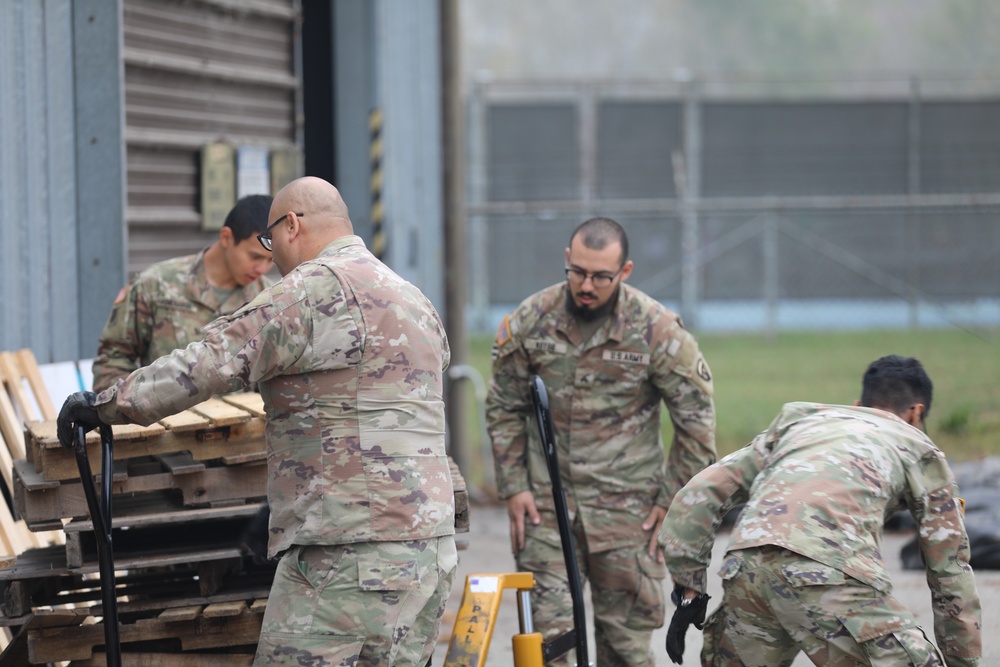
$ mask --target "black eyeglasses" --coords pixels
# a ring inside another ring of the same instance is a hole
[[[566,267],[565,272],[568,280],[575,285],[582,285],[589,277],[595,288],[604,288],[610,286],[615,277],[621,273],[622,267],[612,275],[605,272],[591,274],[576,268]]]
[[[257,235],[257,239],[265,250],[272,251],[272,232],[273,228],[286,219],[289,214],[286,214],[280,217],[267,227],[263,233]],[[295,213],[296,216],[300,217],[304,217],[304,213]]]

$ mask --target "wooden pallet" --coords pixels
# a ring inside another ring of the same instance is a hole
[[[262,501],[266,496],[267,472],[264,460],[232,465],[194,460],[190,453],[184,452],[118,461],[113,476],[113,509],[119,497],[133,497],[141,495],[158,495],[166,498],[163,509],[168,510],[184,507],[215,507],[250,501]],[[82,483],[78,481],[48,481],[26,460],[14,462],[14,505],[19,515],[32,530],[48,530],[62,528],[62,519],[89,516]]]
[[[0,352],[0,482],[5,488],[5,496],[12,497],[14,488],[13,473],[13,462],[26,456],[25,432],[24,423],[32,420],[55,419],[56,412],[46,389],[33,353],[29,348],[12,352]],[[42,534],[31,531],[8,504],[0,499],[0,568],[8,567],[16,562],[16,556],[25,549],[62,542],[62,531]],[[0,637],[0,648],[6,644],[6,637]]]
[[[123,655],[130,653],[130,644],[137,644],[141,653],[150,653],[150,646],[161,646],[159,653],[197,652],[212,649],[242,647],[247,655],[251,655],[256,648],[267,599],[248,599],[173,607],[144,614],[119,613],[119,633]],[[25,625],[29,664],[41,664],[64,661],[86,661],[98,659],[94,650],[104,646],[104,629],[102,623],[84,623],[91,617],[72,610],[37,611]]]
[[[211,399],[192,408],[148,426],[130,424],[113,426],[115,446],[114,455],[115,460],[148,456],[162,456],[187,452],[196,461],[218,460],[227,465],[265,460],[263,404],[259,394],[247,393]],[[56,433],[56,421],[48,420],[27,424],[29,445],[26,458],[45,481],[80,480],[75,454],[60,445]],[[88,434],[86,442],[91,465],[95,473],[101,469],[100,435],[94,431]]]
[[[116,565],[120,562],[135,562],[138,558],[161,566],[188,561],[213,560],[217,553],[227,549],[238,550],[239,537],[249,520],[258,512],[259,503],[228,507],[162,511],[155,498],[141,498],[136,505],[114,516],[112,535]],[[66,563],[69,568],[78,569],[97,562],[97,542],[92,521],[88,518],[73,520],[65,526],[66,540]]]
[[[175,551],[171,554],[158,553],[154,548],[116,557],[116,595],[121,613],[139,614],[176,607],[238,600],[266,598],[273,578],[275,563],[258,564],[241,556],[235,548],[216,545],[201,545],[193,552]],[[86,563],[80,568],[68,568],[64,551],[55,546],[26,551],[14,567],[2,572],[5,578],[0,581],[0,627],[19,627],[39,611],[74,606],[74,613],[100,618],[103,601],[97,563]]]

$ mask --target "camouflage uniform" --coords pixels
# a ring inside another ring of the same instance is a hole
[[[891,581],[882,561],[881,538],[884,519],[905,506],[915,518],[933,600],[935,635],[948,667],[978,665],[981,653],[979,600],[969,562],[969,545],[951,471],[942,453],[924,433],[888,412],[871,408],[791,402],[750,445],[728,456],[695,477],[676,497],[658,536],[674,580],[689,588],[704,592],[715,530],[724,512],[735,503],[747,502],[732,532],[722,572],[725,593],[722,604],[708,620],[702,661],[707,665],[787,666],[801,649],[818,665],[941,665],[943,660],[909,613],[891,595]]]
[[[543,521],[538,527],[526,522],[526,548],[517,555],[518,568],[535,573],[537,584],[531,600],[535,619],[547,639],[566,631],[572,624],[571,607],[549,478],[531,407],[528,384],[533,373],[542,376],[548,391],[562,475],[583,578],[590,580],[596,628],[597,665],[652,665],[651,634],[664,621],[663,566],[647,555],[650,536],[641,526],[654,504],[668,507],[675,492],[696,472],[715,460],[713,388],[710,373],[693,336],[684,330],[679,318],[650,297],[624,283],[620,285],[616,303],[608,319],[584,342],[576,319],[566,310],[567,288],[563,282],[531,296],[501,323],[493,350],[493,373],[487,405],[487,419],[496,461],[498,492],[503,499],[530,489]],[[675,429],[668,462],[661,437],[660,400],[666,403]]]
[[[189,407],[218,393],[259,383],[267,414],[268,498],[271,509],[269,555],[283,551],[265,617],[255,665],[423,665],[431,654],[443,609],[458,565],[454,542],[454,497],[445,448],[442,379],[450,354],[441,321],[429,301],[370,254],[359,237],[348,235],[329,244],[316,259],[303,263],[245,307],[207,327],[204,340],[163,357],[97,396],[101,418],[110,423],[126,419],[145,424]]]
[[[93,365],[94,391],[100,392],[137,369],[170,352],[202,338],[201,329],[221,315],[230,314],[257,296],[270,283],[264,278],[236,289],[223,300],[219,300],[222,290],[212,287],[204,273],[204,250],[195,255],[171,259],[153,265],[139,274],[119,292],[100,338],[97,354]]]

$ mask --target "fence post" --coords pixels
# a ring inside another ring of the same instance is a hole
[[[685,82],[684,107],[682,126],[683,138],[683,157],[680,174],[675,160],[675,180],[680,207],[682,259],[682,290],[681,313],[687,327],[697,328],[700,285],[698,201],[700,197],[701,150],[701,111],[697,80],[691,79]]]

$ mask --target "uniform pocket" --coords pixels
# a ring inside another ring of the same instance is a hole
[[[666,567],[655,558],[650,558],[645,549],[641,549],[637,555],[637,580],[636,595],[631,608],[625,620],[625,625],[629,628],[637,630],[650,630],[662,627],[665,619],[665,598],[663,590],[663,581],[666,577]]]
[[[837,617],[850,635],[860,644],[888,635],[916,625],[906,608],[892,597],[882,597],[858,606]]]

